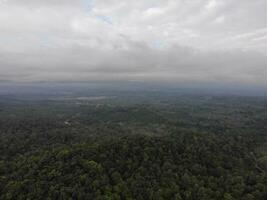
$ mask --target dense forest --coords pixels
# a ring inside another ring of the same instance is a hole
[[[111,93],[68,95],[38,97],[2,95],[0,101],[0,199],[7,200],[41,199],[108,200],[267,200],[267,98],[256,96],[213,95],[165,93],[152,92]]]

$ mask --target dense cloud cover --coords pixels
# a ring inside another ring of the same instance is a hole
[[[0,80],[25,81],[86,80],[163,80],[182,82],[221,82],[263,84],[267,84],[267,0],[150,0],[54,0],[0,0]]]

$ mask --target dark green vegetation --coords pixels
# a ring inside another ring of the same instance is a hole
[[[212,200],[267,200],[267,176],[266,172],[267,164],[266,142],[267,120],[267,97],[250,97],[218,95],[184,95],[172,93],[146,92],[115,93],[111,94],[99,94],[89,98],[74,96],[66,96],[43,98],[20,98],[9,96],[1,96],[0,105],[0,199],[85,199],[108,200]]]

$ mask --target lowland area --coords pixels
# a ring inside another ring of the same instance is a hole
[[[221,93],[214,91],[185,91],[181,89],[161,89],[133,87],[129,89],[109,89],[81,87],[56,89],[50,88],[18,89],[10,88],[0,93],[0,199],[7,200],[36,200],[40,199],[85,200],[226,200],[267,200],[267,96],[261,95],[231,94]]]

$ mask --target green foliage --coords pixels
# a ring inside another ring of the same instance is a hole
[[[194,98],[190,97],[174,97],[162,98],[157,97],[148,105],[140,104],[126,104],[122,101],[99,106],[92,103],[78,106],[74,103],[57,103],[53,102],[37,103],[29,106],[24,103],[11,106],[3,103],[0,114],[0,199],[30,199],[64,199],[128,200],[213,200],[217,199],[232,200],[267,200],[266,147],[266,128],[267,110],[265,101],[258,99],[230,97],[214,97],[207,100],[203,97]]]

